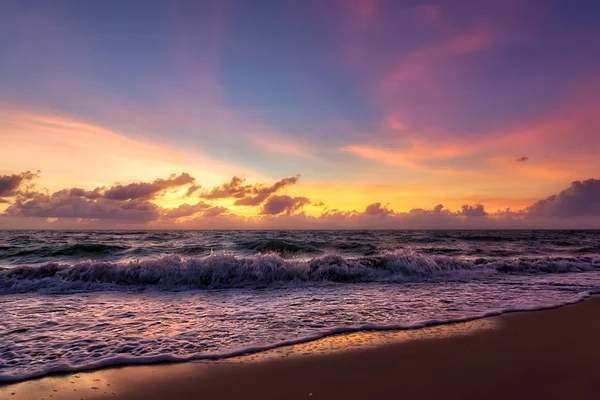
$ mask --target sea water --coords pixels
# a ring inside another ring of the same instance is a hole
[[[55,372],[75,371],[115,365],[227,357],[322,337],[330,334],[367,329],[404,329],[483,317],[509,311],[540,309],[575,302],[600,290],[600,231],[81,231],[0,231],[0,381],[16,381]]]

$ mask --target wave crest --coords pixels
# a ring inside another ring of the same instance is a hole
[[[0,270],[0,294],[35,291],[64,291],[112,289],[116,287],[157,287],[162,289],[227,288],[326,282],[390,282],[419,281],[437,279],[470,279],[478,276],[501,273],[533,274],[592,271],[600,268],[600,259],[588,257],[568,258],[538,258],[503,260],[484,259],[469,260],[444,256],[436,256],[404,251],[395,251],[374,256],[346,257],[336,253],[329,254],[308,260],[283,258],[275,253],[242,257],[222,253],[201,257],[184,257],[177,255],[164,255],[156,258],[113,262],[88,261],[71,264],[54,262],[36,266],[23,266]]]

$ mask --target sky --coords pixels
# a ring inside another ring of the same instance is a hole
[[[581,0],[351,0],[55,1],[4,0],[0,8],[0,229],[301,229],[600,228],[600,45],[600,2]]]

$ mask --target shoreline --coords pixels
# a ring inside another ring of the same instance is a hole
[[[492,393],[478,392],[484,388],[494,387],[503,397],[524,395],[557,397],[552,394],[583,398],[595,395],[593,388],[600,387],[600,370],[596,374],[594,366],[600,362],[600,296],[592,296],[575,303],[537,311],[510,312],[497,316],[400,331],[365,331],[330,336],[312,341],[222,360],[113,367],[84,372],[55,375],[0,386],[0,398],[22,399],[35,398],[55,399],[126,398],[193,398],[201,393],[208,398],[258,397],[263,398],[303,398],[317,396],[355,398],[407,394],[422,398],[453,395],[494,397]],[[567,377],[577,386],[556,384]],[[444,365],[446,370],[434,373]]]
[[[600,293],[592,292],[581,292],[572,300],[556,305],[528,308],[521,308],[497,310],[478,315],[444,321],[432,320],[412,325],[377,325],[369,324],[354,328],[336,328],[316,335],[285,341],[275,344],[241,349],[223,353],[181,357],[168,355],[160,356],[137,357],[125,360],[106,359],[92,365],[67,369],[55,369],[49,372],[35,373],[25,378],[0,381],[0,389],[4,386],[56,376],[81,373],[89,373],[106,369],[143,366],[169,365],[187,363],[237,363],[241,360],[252,360],[257,359],[266,360],[281,354],[290,355],[305,354],[296,350],[297,348],[310,347],[314,344],[322,350],[316,354],[326,354],[348,349],[341,349],[334,343],[331,348],[321,344],[336,342],[337,337],[349,337],[369,335],[369,341],[374,345],[365,345],[364,340],[360,340],[362,347],[371,347],[385,343],[393,343],[399,341],[412,340],[431,337],[429,331],[445,326],[443,336],[462,334],[463,327],[467,330],[472,330],[473,326],[492,325],[493,323],[481,324],[476,321],[487,320],[513,313],[534,312],[559,308],[578,303],[595,296],[600,297]]]

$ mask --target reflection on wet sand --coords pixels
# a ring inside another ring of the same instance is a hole
[[[132,366],[63,375],[51,376],[0,387],[0,399],[21,400],[37,399],[44,400],[52,400],[61,399],[68,400],[118,398],[137,385],[143,385],[150,379],[155,382],[192,378],[205,372],[209,373],[226,364],[256,363],[291,357],[300,357],[324,355],[347,351],[360,350],[392,344],[417,340],[439,339],[454,336],[466,335],[498,327],[500,321],[494,317],[461,323],[442,325],[412,330],[368,331],[329,336],[318,340],[274,349],[267,351],[228,359],[175,364]]]

